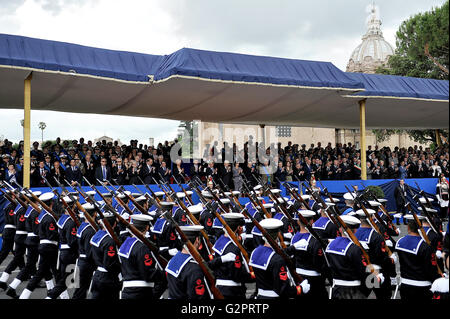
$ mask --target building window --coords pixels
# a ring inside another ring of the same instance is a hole
[[[289,126],[276,126],[277,137],[291,137],[291,127]]]

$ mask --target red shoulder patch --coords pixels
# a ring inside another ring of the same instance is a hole
[[[147,254],[144,257],[144,262],[145,266],[151,266],[153,263],[153,259],[149,256],[151,255]]]
[[[240,258],[239,254],[238,256],[237,254],[235,258],[235,263],[234,263],[236,268],[240,269],[242,265]]]
[[[24,214],[23,216],[22,214],[19,218],[20,223],[21,222],[24,222],[25,220]]]
[[[204,295],[205,292],[205,288],[204,284],[203,284],[201,279],[198,279],[196,280],[195,293],[200,296]]]
[[[209,225],[209,227],[212,226],[212,219],[210,218],[209,217],[206,223],[208,227]]]
[[[286,281],[287,279],[287,273],[284,266],[283,265],[280,269],[279,276],[280,280]]]
[[[53,223],[50,223],[49,228],[49,230],[54,231],[55,229],[55,227]]]
[[[75,227],[73,227],[71,233],[71,235],[75,236],[77,233],[77,231]]]
[[[109,246],[107,254],[109,257],[114,257],[116,253],[115,248],[114,250],[114,246]]]

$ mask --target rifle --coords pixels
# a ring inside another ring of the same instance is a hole
[[[154,177],[152,177],[152,178],[157,186],[163,191],[165,195],[167,200],[173,202],[173,200],[169,193],[167,192],[165,188],[161,186],[162,184],[161,185],[158,183]]]
[[[393,220],[389,213],[388,213],[386,208],[383,203],[379,201],[379,200],[370,188],[365,187],[365,186],[361,181],[361,184],[367,191],[372,197],[372,198],[380,204],[380,208],[384,215],[387,216],[389,222],[387,226],[391,228],[398,234],[398,232],[397,227],[393,224]]]
[[[365,206],[362,202],[359,196],[354,196],[354,195],[349,189],[346,184],[344,185],[347,190],[358,204],[359,205],[366,216],[366,218],[371,227],[384,238],[384,235],[376,224],[372,219]],[[386,244],[385,248],[387,252],[389,257],[392,255],[392,252]],[[378,217],[378,221],[383,225],[383,221],[375,211],[375,216]],[[390,240],[391,237],[388,235]]]
[[[210,286],[211,290],[213,294],[216,299],[224,299],[223,295],[220,292],[215,285],[215,278],[212,272],[198,251],[195,247],[187,237],[173,218],[170,211],[166,211],[162,214],[171,221],[182,240],[185,244],[190,254],[196,261],[200,267],[206,278]]]
[[[134,197],[129,195],[124,191],[123,190],[123,186],[118,187],[120,188],[115,188],[110,182],[106,182],[114,189],[114,192],[110,192],[116,199],[117,201],[117,193],[120,193],[126,196],[133,204],[142,214],[149,215],[149,214],[145,208],[140,205],[135,199]],[[132,215],[133,213],[127,204],[124,203],[125,206],[123,206],[126,211],[127,209],[128,214]],[[105,189],[110,190],[106,187],[105,185]],[[121,206],[123,205],[119,203]]]
[[[227,233],[230,238],[239,249],[243,255],[246,266],[248,266],[249,273],[253,276],[254,276],[254,272],[252,268],[248,263],[249,263],[249,258],[248,254],[246,250],[242,245],[239,240],[220,214],[215,210],[214,209],[210,209],[210,210],[219,220],[221,222]],[[207,187],[206,189],[211,193],[215,201],[218,202],[219,206],[221,207],[223,211],[226,211],[226,209],[223,205],[223,204],[218,197],[212,190]],[[207,208],[211,207],[211,205],[207,203]],[[200,191],[199,196],[203,198]]]
[[[51,185],[45,177],[43,177],[43,179],[47,185],[57,197],[62,202],[70,216],[78,228],[80,226],[80,222],[76,215],[72,210],[71,208],[64,199],[62,195],[58,193],[58,191],[51,186]],[[74,201],[73,197],[71,197],[71,200]]]
[[[422,209],[423,213],[426,217],[432,229],[441,237],[442,237],[441,233],[439,230],[432,217],[426,208],[420,200],[418,195],[415,195],[412,199],[416,200]],[[416,185],[419,190],[419,194],[424,197],[428,205],[431,209],[432,205],[426,195],[426,194],[420,187],[416,181],[415,180]]]
[[[334,217],[337,223],[339,223],[335,225],[340,225],[340,226],[344,231],[347,235],[350,240],[358,247],[361,249],[362,254],[366,260],[367,266],[373,274],[378,274],[378,273],[373,266],[370,261],[369,255],[368,254],[347,224],[343,221],[339,215],[340,211],[339,213],[334,212]],[[312,194],[317,201],[321,203],[322,207],[327,210],[331,208],[326,206],[326,204],[320,196],[320,194],[318,195],[317,196],[315,192],[312,192],[311,188],[307,187],[308,191]],[[338,212],[340,210],[338,209],[335,204],[335,208]],[[332,201],[332,198],[330,194],[331,199]],[[306,184],[301,184],[304,185]],[[328,191],[327,192],[329,195]]]
[[[12,203],[17,204],[15,205],[20,205],[25,208],[29,204],[30,206],[32,202],[32,207],[39,212],[40,212],[40,210],[36,204],[35,204],[31,201],[27,201],[25,202],[20,199],[20,197],[21,193],[14,188],[6,182],[3,182],[2,180],[2,184],[7,184],[7,185],[13,193],[15,198],[14,200],[9,194],[8,194],[3,190],[0,187],[0,191],[6,196],[10,198],[8,200]],[[24,195],[22,194],[24,198],[25,200],[29,199]]]
[[[1,188],[0,187],[0,191],[6,198],[10,203],[14,203],[17,204],[17,201],[14,199],[6,192]],[[4,185],[3,181],[0,181],[0,185]]]
[[[189,196],[187,192],[183,186],[182,185],[176,178],[175,176],[173,177],[174,179],[177,184],[185,194],[185,196],[189,202],[191,204],[189,205],[194,205],[194,202],[193,201]]]
[[[118,247],[120,247],[121,243],[120,239],[117,236],[114,230],[111,225],[105,217],[99,206],[97,202],[93,197],[92,195],[88,195],[82,191],[82,189],[79,183],[77,181],[77,184],[80,190],[81,190],[80,194],[89,202],[94,206],[96,210],[99,214],[102,219],[103,224],[105,227],[107,231]],[[83,175],[83,177],[90,187],[100,196],[107,206],[107,207],[111,209],[112,207],[108,204],[106,200],[103,196],[94,185],[92,185]]]

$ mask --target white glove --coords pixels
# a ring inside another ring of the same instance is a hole
[[[221,255],[221,259],[222,263],[231,262],[235,261],[236,255],[237,254],[235,254],[231,252],[226,254],[222,256]]]
[[[397,284],[397,277],[390,277],[391,283],[392,286],[396,286]]]
[[[291,239],[293,237],[291,233],[287,232],[289,233],[285,233],[283,234],[284,238],[289,239]]]
[[[368,248],[370,247],[366,244],[368,243],[362,242],[361,243],[362,247],[366,250],[370,249]]]
[[[305,239],[302,239],[294,243],[294,245],[293,245],[297,250],[304,249],[307,247],[308,243]]]
[[[380,284],[383,284],[385,279],[383,274],[381,273],[380,272],[377,276],[378,280],[379,280]]]
[[[174,256],[178,253],[178,250],[175,248],[171,249],[168,250],[169,255]]]
[[[307,279],[304,279],[300,284],[300,285],[302,289],[302,293],[306,294],[307,293],[310,291],[310,285]]]
[[[440,258],[438,259],[443,258],[443,255],[441,251],[439,250],[437,250],[436,253],[436,258]]]
[[[118,276],[119,281],[122,281],[123,278],[121,273],[119,273]]]
[[[398,257],[394,254],[393,253],[390,257],[392,260],[395,265],[398,261]]]
[[[386,245],[386,246],[391,247],[393,247],[393,244],[391,240],[387,240],[385,241]]]
[[[397,230],[397,235],[400,235],[401,233],[401,232],[400,228],[395,229]]]

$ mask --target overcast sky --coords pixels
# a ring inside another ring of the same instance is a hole
[[[367,6],[372,1],[358,0],[244,0],[215,1],[211,0],[24,0],[0,0],[0,33],[12,34],[68,42],[97,47],[153,54],[169,54],[183,47],[310,60],[330,61],[343,71],[353,50],[360,42],[366,30]],[[105,135],[127,142],[133,137],[146,144],[151,136],[156,143],[172,139],[176,136],[178,121],[99,115],[65,113],[45,111],[32,111],[31,128],[31,140],[40,140],[42,136],[37,124],[43,120],[47,125],[43,139],[68,138],[79,138],[92,139]],[[377,0],[385,39],[395,46],[395,33],[402,21],[413,15],[443,4],[446,0]],[[22,128],[19,121],[23,118],[23,110],[0,110],[0,135],[14,141],[22,139]]]

